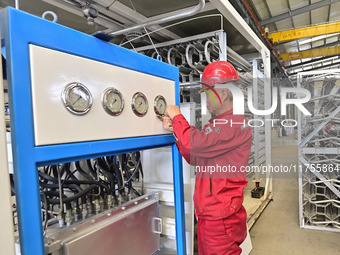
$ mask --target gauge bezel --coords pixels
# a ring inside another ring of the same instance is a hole
[[[93,102],[92,94],[86,86],[79,82],[73,82],[69,83],[63,88],[62,95],[61,95],[63,103],[66,109],[70,112],[76,115],[83,115],[89,112],[92,106]],[[73,108],[71,104],[70,106],[69,98],[70,92],[77,87],[83,88],[89,97],[88,106],[81,111],[78,111]]]
[[[163,96],[162,95],[158,95],[154,100],[154,111],[156,115],[165,115],[163,114],[165,113],[161,114],[157,109],[157,103],[160,99],[164,101],[166,105],[167,108],[167,102]]]
[[[124,108],[125,103],[124,100],[123,96],[120,91],[112,87],[105,89],[103,93],[102,94],[101,101],[103,109],[107,112],[105,113],[107,113],[112,116],[119,116],[122,112]],[[111,111],[108,106],[107,103],[107,97],[110,93],[114,93],[118,95],[120,98],[122,102],[121,106],[119,110],[120,111],[115,112]]]
[[[149,106],[148,103],[147,97],[141,92],[136,92],[133,96],[131,101],[131,105],[132,109],[136,116],[141,117],[145,116],[148,111]],[[142,113],[138,112],[138,111],[135,106],[135,102],[136,98],[139,98],[137,97],[142,97],[145,101],[146,105],[146,109],[144,113]]]

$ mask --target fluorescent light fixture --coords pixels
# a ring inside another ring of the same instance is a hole
[[[314,37],[298,42],[299,45],[301,45],[309,43],[320,40],[327,38],[328,38],[339,35],[340,33],[335,33],[331,34],[328,34]]]

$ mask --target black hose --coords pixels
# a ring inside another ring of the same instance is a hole
[[[64,187],[62,188],[67,188],[71,190],[79,192],[83,191],[83,189],[79,188],[81,187],[75,184],[66,184],[62,186]],[[55,189],[59,189],[59,184],[57,183],[49,184],[41,182],[40,181],[40,186],[44,188]]]
[[[44,172],[49,175],[51,175],[52,167],[51,165],[44,167]]]
[[[141,195],[136,189],[132,187],[132,191],[138,196],[142,196]]]
[[[97,185],[90,185],[90,186],[78,193],[73,196],[65,198],[63,198],[63,203],[70,203],[70,202],[78,199],[87,194],[97,187]],[[53,199],[47,198],[48,203],[53,204],[58,204],[60,203],[60,199]]]
[[[92,165],[91,160],[86,160],[87,165],[90,171],[90,174],[96,179],[98,178],[97,173],[97,171],[95,171]]]
[[[137,172],[139,170],[141,161],[140,158],[139,159],[135,168],[132,174],[129,179],[124,183],[126,184],[131,183],[131,182],[133,178]]]
[[[53,176],[58,176],[58,170],[56,165],[52,165],[51,167],[52,167]]]
[[[74,175],[75,171],[71,172],[70,168],[71,164],[69,163],[67,163],[67,165],[65,167],[67,174],[65,178],[65,180],[71,179],[74,180],[78,180]]]
[[[109,181],[111,189],[114,190],[115,185],[114,176],[110,171],[109,167],[106,164],[101,158],[98,158],[96,159],[97,165],[102,172]]]
[[[132,175],[130,178],[130,170],[127,165],[127,161],[128,159],[127,154],[123,154],[125,155],[122,155],[122,169],[125,173],[126,177],[128,180],[132,180]],[[128,187],[128,191],[127,194],[130,194],[132,188],[132,184],[131,181],[126,181],[124,184]]]
[[[48,175],[45,173],[39,171],[38,174],[40,175],[38,176],[48,181],[58,183],[58,180],[55,178],[49,175]]]
[[[76,163],[75,161],[75,166],[79,173],[84,177],[89,180],[94,180],[93,177],[92,177],[87,173],[80,167],[80,163],[78,160]]]
[[[62,184],[66,183],[64,182],[68,180],[71,178],[73,179],[71,180],[78,180],[74,175],[74,173],[78,171],[78,169],[77,169],[71,172],[68,168],[68,170],[66,170],[67,174],[64,179],[62,183]]]
[[[142,163],[140,163],[140,172],[142,179],[142,186],[141,195],[145,194],[144,193],[144,175]],[[141,160],[141,156],[139,151],[137,152],[136,153],[138,160]]]
[[[43,192],[46,196],[50,196],[59,197],[59,192],[57,191],[47,190],[49,191],[43,191],[42,194]],[[67,198],[68,197],[64,194],[63,193],[63,198]]]
[[[57,191],[43,191],[45,192],[41,192],[41,198],[42,196],[45,200],[46,198],[46,204],[47,202],[47,198],[48,196],[59,197],[59,192]],[[66,202],[65,205],[66,205],[66,209],[72,209],[71,204],[70,202]],[[63,201],[66,197],[67,199],[67,196],[63,194]],[[44,200],[43,202],[45,202]]]
[[[115,174],[118,186],[118,189],[122,195],[124,192],[124,187],[123,178],[120,170],[118,165],[117,165],[113,160],[111,164],[110,167],[111,165],[111,170],[113,170],[114,174]]]
[[[96,184],[104,188],[108,192],[110,193],[111,191],[109,187],[101,181],[91,180],[63,180],[63,183],[66,184],[86,185],[92,184]],[[39,172],[39,176],[42,177],[42,178],[54,183],[58,183],[58,180],[55,178],[47,175],[41,172]]]
[[[125,181],[125,185],[129,183],[132,185],[131,180],[132,182],[132,180],[139,171],[142,179],[142,193],[143,195],[144,185],[144,179],[143,168],[142,168],[140,152],[136,152],[137,163],[133,172],[126,182]],[[133,187],[132,190],[137,196],[141,196],[140,195]]]

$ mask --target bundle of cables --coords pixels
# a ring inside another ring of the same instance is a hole
[[[70,225],[73,220],[77,221],[88,217],[92,215],[121,204],[135,197],[143,194],[143,171],[140,152],[134,152],[132,153],[105,157],[42,167],[38,171],[43,215],[44,225],[44,230],[49,225],[59,221],[60,228],[65,224]],[[135,181],[142,182],[142,189],[138,191],[132,186]],[[11,176],[12,192],[14,196],[15,193],[15,179]],[[58,205],[57,209],[53,208]]]

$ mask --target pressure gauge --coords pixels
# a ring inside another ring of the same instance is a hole
[[[105,111],[109,114],[113,116],[117,116],[121,114],[123,110],[124,106],[124,100],[121,93],[116,89],[114,88],[109,88],[105,90],[102,95],[102,105]]]
[[[148,102],[146,97],[143,93],[139,92],[138,92],[133,95],[131,104],[133,112],[137,115],[137,116],[142,117],[147,113],[148,109]]]
[[[157,115],[164,115],[165,111],[166,111],[167,105],[166,101],[164,97],[160,95],[159,95],[155,98],[154,103],[154,110]]]
[[[68,110],[72,113],[77,115],[81,115],[85,114],[91,109],[93,100],[90,92],[87,87],[82,84],[78,82],[73,82],[68,84],[63,88],[62,95],[61,95],[63,103],[67,110]]]

